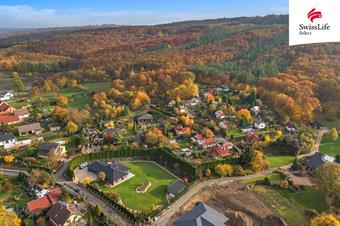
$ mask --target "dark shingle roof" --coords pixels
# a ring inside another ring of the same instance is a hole
[[[40,148],[38,154],[41,155],[47,156],[50,152],[51,151],[56,149],[60,144],[52,142],[45,142]]]
[[[12,134],[14,133],[8,133],[0,135],[0,142],[1,142],[12,140],[17,138]]]
[[[175,181],[168,186],[167,191],[167,192],[175,195],[181,192],[186,186],[182,181],[178,180]]]
[[[71,215],[75,214],[80,215],[80,213],[76,210],[75,206],[69,204],[64,202],[58,201],[60,202],[55,203],[48,212],[47,215],[51,221],[55,223],[57,225],[64,225],[67,221]]]
[[[175,226],[224,226],[225,224],[229,219],[229,218],[221,214],[214,209],[208,206],[202,202],[198,204],[190,211],[177,218],[174,223]]]
[[[307,167],[311,169],[315,169],[319,167],[325,163],[335,161],[330,159],[335,159],[324,154],[318,152],[311,156],[311,157],[307,163]]]
[[[127,176],[129,172],[128,173],[128,168],[117,162],[110,164],[110,165],[103,162],[98,161],[92,163],[88,166],[88,170],[93,172],[97,174],[100,172],[104,172],[106,174],[106,178],[107,182],[111,184],[125,176]]]

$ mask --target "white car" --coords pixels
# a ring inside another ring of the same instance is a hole
[[[87,167],[89,165],[87,164],[89,163],[85,162],[81,164],[80,163],[79,169],[83,169]]]

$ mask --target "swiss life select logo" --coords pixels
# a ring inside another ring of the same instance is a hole
[[[314,23],[314,20],[323,18],[322,17],[322,12],[320,11],[316,11],[316,8],[314,8],[308,12],[307,17],[309,21],[313,23],[314,24],[299,24],[299,31],[300,29],[299,35],[311,35],[314,33],[312,32],[317,32],[321,31],[330,30],[331,28],[329,24],[327,23]]]
[[[322,12],[320,11],[316,11],[316,8],[313,8],[312,10],[308,12],[307,16],[310,21],[313,22],[314,22],[314,20],[318,18],[322,18]]]
[[[340,42],[340,0],[289,0],[289,44],[292,45],[306,44],[311,43],[334,42]]]

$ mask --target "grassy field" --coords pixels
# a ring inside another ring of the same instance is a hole
[[[305,226],[309,225],[310,220],[305,214],[304,208],[291,201],[281,194],[280,192],[269,187],[263,186],[256,186],[252,189],[262,197],[264,201],[275,208],[280,216],[289,224],[287,225],[296,226]]]
[[[105,92],[109,89],[110,85],[110,82],[100,82],[96,83],[84,83],[80,84],[82,85],[89,89],[90,91],[98,93],[99,92]]]
[[[148,211],[153,205],[163,205],[167,203],[166,194],[167,186],[172,183],[175,179],[175,177],[162,168],[156,164],[152,162],[127,162],[123,164],[126,165],[135,176],[131,178],[123,183],[113,188],[109,188],[101,186],[101,189],[105,192],[115,191],[120,197],[125,205],[133,209],[143,211]],[[149,180],[152,184],[146,193],[142,194],[136,192],[136,188],[145,182],[145,180]]]
[[[265,154],[265,159],[268,163],[270,167],[281,167],[289,164],[293,162],[295,158],[294,156],[289,156],[285,155],[283,156],[277,155]]]
[[[285,190],[280,190],[280,193],[292,202],[304,208],[305,209],[314,209],[320,213],[324,212],[329,210],[329,207],[323,195],[318,191],[312,187],[306,187],[305,190],[297,192],[292,192]]]
[[[20,208],[24,206],[28,202],[32,200],[24,190],[22,190],[21,186],[16,184],[13,182],[14,178],[9,177],[1,175],[0,176],[0,204],[5,206],[9,206],[13,208],[18,207],[16,208]]]
[[[320,152],[334,157],[338,154],[340,154],[340,139],[339,139],[336,141],[331,140],[328,136],[324,136],[324,137],[320,145]]]
[[[262,180],[267,177],[269,179],[271,180],[269,181],[276,181],[280,179],[281,178],[280,174],[276,173],[272,173],[268,174],[264,176],[259,177],[254,179],[250,179],[242,182],[242,184],[248,185],[252,185],[253,184],[257,181]]]
[[[340,128],[340,118],[334,118],[330,119],[326,117],[322,114],[317,114],[317,117],[316,118],[322,125],[327,127],[331,129],[332,128]]]

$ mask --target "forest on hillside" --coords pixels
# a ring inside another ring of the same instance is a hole
[[[316,112],[321,112],[330,118],[340,117],[340,45],[334,43],[288,47],[288,15],[277,16],[273,15],[264,17],[248,17],[184,22],[152,26],[135,26],[94,28],[75,30],[63,30],[29,33],[0,38],[0,72],[10,73],[14,76],[28,76],[35,79],[30,95],[35,95],[64,87],[68,83],[76,83],[94,81],[105,81],[113,83],[105,95],[120,103],[135,97],[141,101],[147,99],[168,101],[175,98],[188,99],[196,92],[197,84],[223,84],[244,90],[255,89],[283,121],[313,121]],[[104,94],[94,97],[101,99]]]

